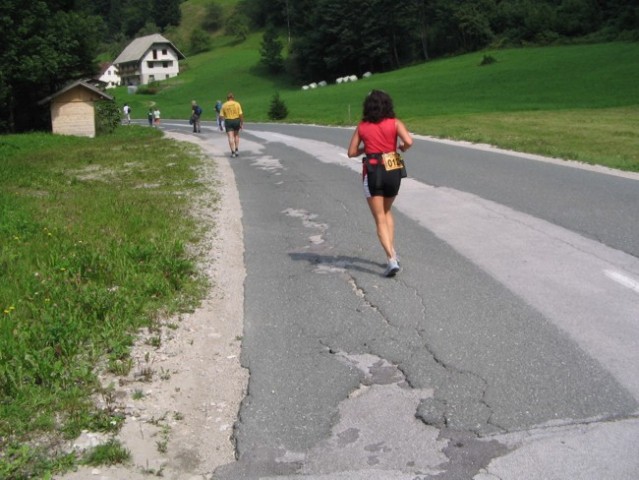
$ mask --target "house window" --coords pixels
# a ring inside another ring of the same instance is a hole
[[[153,82],[155,80],[155,76],[154,75],[150,75],[149,78],[149,82]]]
[[[157,50],[155,49],[153,49],[153,59],[157,59]]]
[[[147,61],[147,67],[150,69],[152,69],[154,65],[155,64],[151,61]]]
[[[169,62],[165,62],[167,61],[163,62],[163,68],[166,68],[164,69],[168,68],[169,64]]]
[[[168,53],[168,50],[167,49],[163,49],[162,52],[162,53],[165,57]]]

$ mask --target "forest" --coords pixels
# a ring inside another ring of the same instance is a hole
[[[490,47],[545,45],[572,42],[598,42],[616,40],[639,41],[639,3],[620,0],[407,0],[403,2],[388,0],[242,0],[240,4],[255,26],[272,25],[281,29],[290,40],[287,71],[303,81],[334,78],[353,73],[359,75],[367,71],[386,71],[438,57],[470,52]]]
[[[207,15],[202,18],[182,19],[179,0],[0,0],[0,133],[17,132],[46,128],[47,118],[38,102],[74,79],[95,77],[98,69],[97,58],[102,53],[117,54],[124,45],[137,36],[164,31],[183,22],[193,22],[199,31],[207,34],[224,33],[241,37],[250,31],[265,30],[265,43],[262,54],[265,63],[278,66],[273,70],[298,82],[336,78],[345,75],[387,71],[437,58],[490,48],[553,44],[574,42],[639,41],[639,6],[637,2],[624,0],[404,0],[239,0],[232,11],[225,10],[214,0],[207,2]],[[227,16],[216,21],[210,14]]]

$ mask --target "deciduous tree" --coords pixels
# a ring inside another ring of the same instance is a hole
[[[72,80],[93,75],[97,70],[94,60],[97,54],[98,43],[104,24],[100,18],[71,10],[65,2],[45,2],[41,1],[25,2],[18,0],[5,0],[0,3],[1,31],[0,36],[0,63],[2,67],[0,78],[0,102],[3,106],[0,115],[0,128],[2,132],[38,129],[48,126],[48,108],[38,106],[38,102]]]

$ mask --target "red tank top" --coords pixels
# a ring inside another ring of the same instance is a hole
[[[358,131],[360,138],[364,144],[366,154],[392,152],[396,151],[397,133],[396,118],[387,118],[378,123],[362,122],[358,125]]]

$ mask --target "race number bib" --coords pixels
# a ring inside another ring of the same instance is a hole
[[[382,162],[386,171],[390,171],[400,169],[404,166],[403,160],[400,154],[396,152],[392,152],[388,153],[382,153]]]

